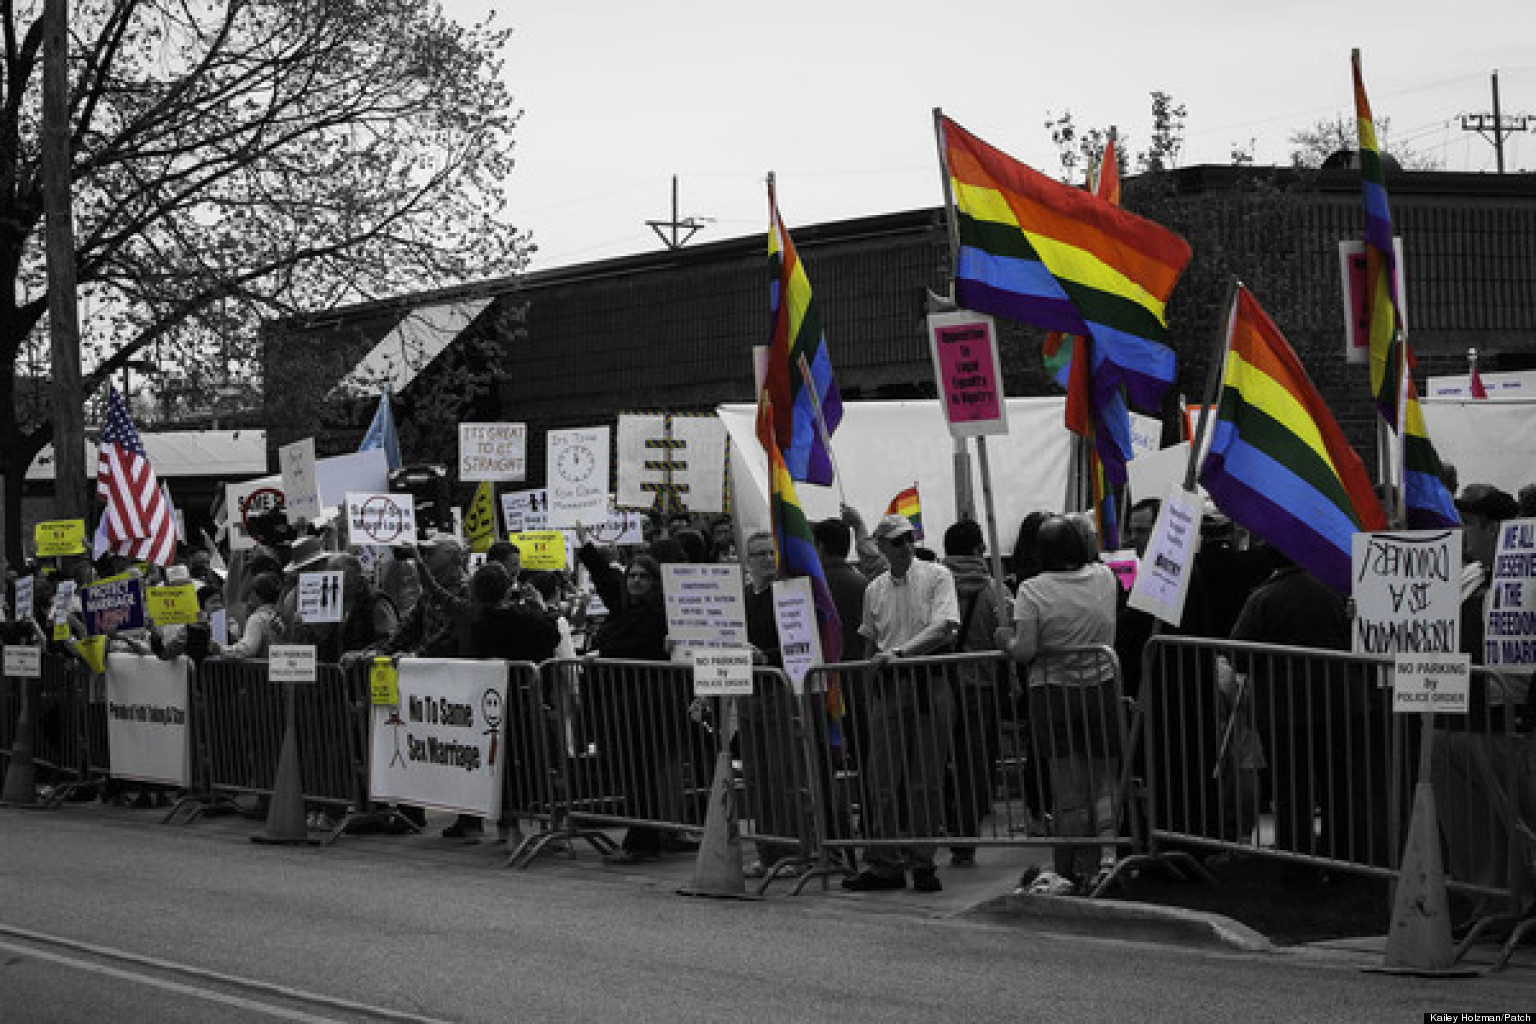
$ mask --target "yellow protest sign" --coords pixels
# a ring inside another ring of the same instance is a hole
[[[538,571],[553,570],[558,571],[567,569],[567,558],[564,534],[560,531],[535,531],[510,534],[508,539],[517,546],[521,554],[521,565],[523,569]]]
[[[398,689],[398,670],[393,660],[388,657],[377,657],[372,660],[369,677],[371,700],[372,705],[399,705]]]
[[[78,555],[84,553],[85,524],[83,520],[40,521],[34,528],[34,537],[38,557],[46,557]]]
[[[94,675],[105,673],[105,654],[106,636],[89,636],[78,641],[79,653]]]
[[[61,642],[67,641],[71,635],[71,628],[68,622],[56,622],[52,629],[52,638],[54,641]]]
[[[494,486],[490,480],[480,481],[463,521],[463,530],[473,552],[486,552],[496,540],[496,525],[493,490]]]
[[[146,603],[150,619],[158,626],[191,624],[197,622],[199,609],[195,584],[173,586],[151,586],[146,589]]]

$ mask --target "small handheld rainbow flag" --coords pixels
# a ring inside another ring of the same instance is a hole
[[[907,518],[913,524],[915,540],[921,541],[924,537],[924,533],[921,518],[918,484],[914,483],[911,487],[901,491],[890,502],[886,510],[886,514],[899,514]]]

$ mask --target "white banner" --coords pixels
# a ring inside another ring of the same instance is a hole
[[[503,740],[506,707],[507,675],[505,662],[409,658],[398,662],[398,706],[378,705],[372,709],[370,776],[370,798],[379,801],[396,801],[493,818],[500,814],[500,785],[505,755]]]
[[[190,787],[189,660],[184,656],[168,662],[152,656],[114,653],[107,656],[106,687],[107,713],[107,736],[110,771],[112,777]]]

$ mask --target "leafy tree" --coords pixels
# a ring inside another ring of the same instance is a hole
[[[261,320],[517,271],[527,264],[528,238],[502,220],[517,112],[499,78],[506,29],[455,25],[424,0],[77,0],[71,6],[70,74],[71,170],[80,297],[84,399],[131,360],[150,359],[165,370],[167,389],[185,396],[237,389],[254,394]],[[36,386],[47,364],[42,185],[40,173],[41,1],[0,4],[0,274],[11,280],[0,299],[0,470],[6,478],[6,552],[12,561],[20,557],[20,482],[31,459],[51,438],[46,390]]]
[[[1171,169],[1175,167],[1184,142],[1187,108],[1182,104],[1175,104],[1170,94],[1155,89],[1151,94],[1152,127],[1151,144],[1137,158],[1138,169],[1143,173],[1152,173]]]
[[[1320,119],[1307,126],[1295,130],[1287,137],[1292,147],[1290,156],[1293,167],[1300,169],[1319,169],[1329,157],[1341,151],[1354,151],[1359,147],[1358,127],[1355,119],[1342,116]],[[1390,117],[1377,117],[1376,124],[1378,146],[1404,169],[1429,171],[1441,169],[1443,162],[1438,156],[1416,150],[1406,144],[1390,145]]]

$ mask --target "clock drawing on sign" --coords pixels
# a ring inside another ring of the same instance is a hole
[[[596,459],[591,449],[586,444],[571,444],[559,452],[556,461],[556,470],[565,480],[575,483],[583,482],[590,478],[596,465]]]

